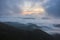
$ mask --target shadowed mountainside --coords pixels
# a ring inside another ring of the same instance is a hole
[[[19,29],[13,26],[0,22],[0,40],[54,40],[54,38],[50,35],[43,31],[39,29],[35,29],[32,31],[27,30]],[[32,26],[31,24],[30,26]],[[20,27],[22,27],[21,25]],[[24,24],[24,26],[25,26],[25,25]],[[36,26],[36,25],[35,24],[35,26]]]
[[[35,24],[30,23],[26,24],[15,22],[2,22],[5,24],[10,25],[19,29],[28,30],[33,31],[31,30],[37,29],[42,27],[38,26]]]
[[[60,40],[60,34],[53,34],[53,36],[55,39],[56,40]]]

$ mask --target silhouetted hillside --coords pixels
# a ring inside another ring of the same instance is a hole
[[[55,39],[56,40],[60,40],[60,34],[54,34],[53,36]]]
[[[35,29],[32,31],[27,30],[19,29],[11,25],[10,25],[0,22],[0,40],[54,40],[52,36],[43,31],[39,29]],[[32,27],[32,26],[33,25],[29,26]],[[36,26],[36,25],[35,24],[35,26]]]

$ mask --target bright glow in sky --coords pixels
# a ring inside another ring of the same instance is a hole
[[[22,14],[24,15],[28,15],[32,14],[37,15],[38,14],[39,15],[45,13],[45,10],[42,5],[41,6],[38,2],[36,3],[29,1],[24,1],[24,3],[21,10],[22,10]],[[34,4],[34,5],[33,6],[33,4]]]
[[[23,7],[26,8],[22,10],[22,14],[24,15],[31,14],[40,14],[44,13],[44,9],[41,7],[37,8],[39,7],[32,8],[28,7]]]

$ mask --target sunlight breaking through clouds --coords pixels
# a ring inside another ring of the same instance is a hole
[[[21,10],[21,14],[24,15],[33,15],[37,16],[35,15],[42,16],[47,15],[47,12],[45,10],[44,4],[47,4],[45,2],[49,1],[47,0],[24,0],[22,5],[20,5]]]
[[[28,5],[24,4],[26,5],[22,7],[22,13],[23,15],[32,14],[43,14],[45,12],[44,8],[39,6],[40,5],[34,5],[33,7],[31,3],[30,6],[27,2]]]

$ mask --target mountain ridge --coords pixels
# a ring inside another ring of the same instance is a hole
[[[1,23],[0,21],[0,32],[1,30],[0,34],[0,36],[1,34],[0,39],[5,40],[53,40],[54,38],[52,36],[45,32],[39,29],[35,29],[32,31],[25,30],[21,29],[23,30],[17,28],[10,25],[8,25],[4,23]]]

